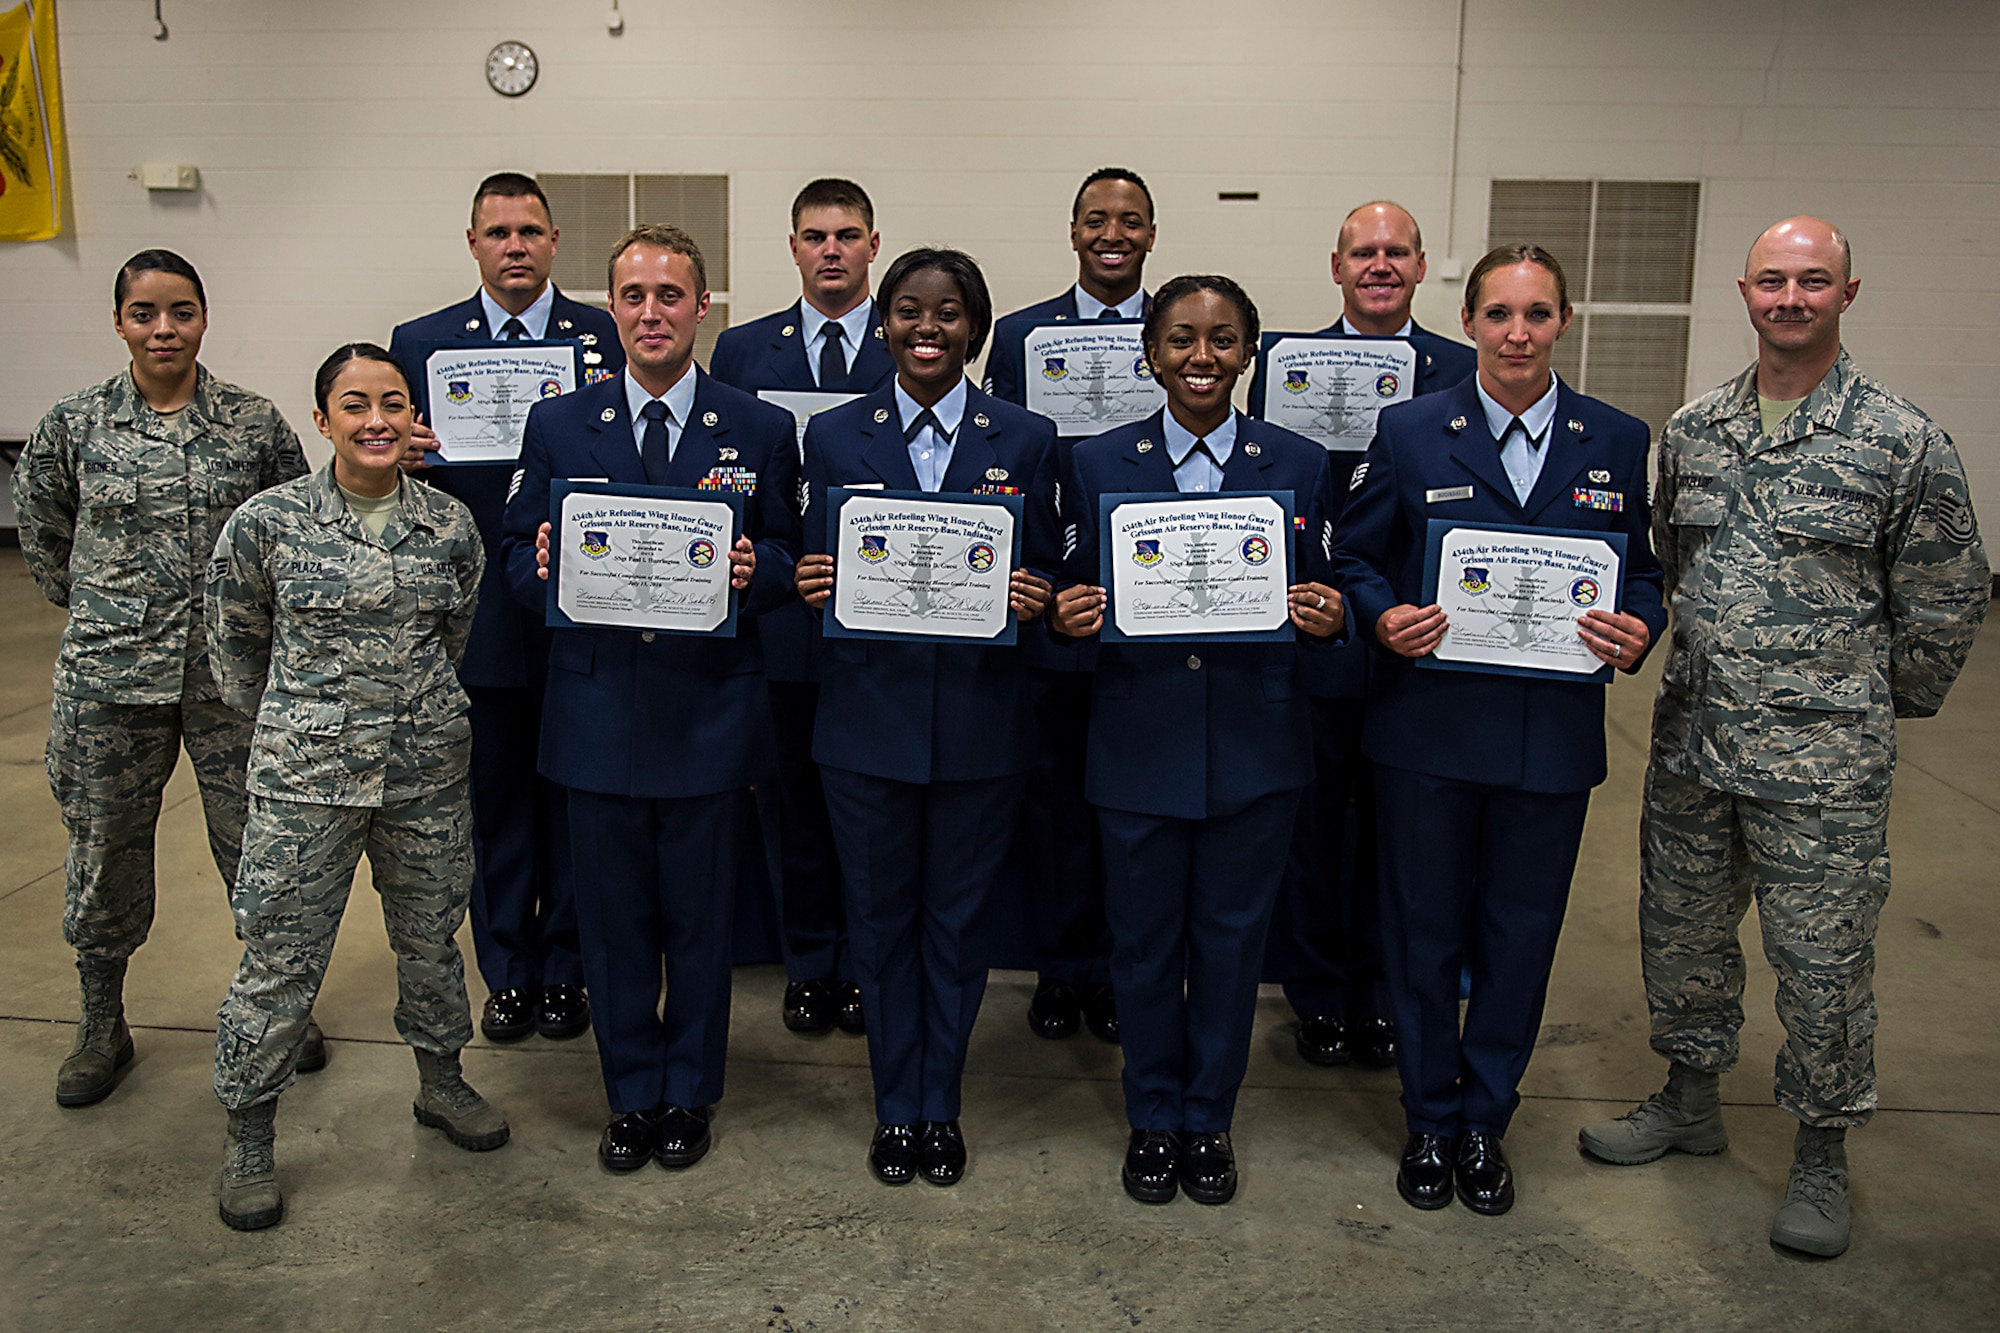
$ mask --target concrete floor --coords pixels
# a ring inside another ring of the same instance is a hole
[[[2000,926],[1989,906],[2000,833],[2000,643],[1979,650],[1942,720],[1906,727],[1894,824],[1898,880],[1880,929],[1881,1114],[1850,1139],[1857,1217],[1853,1250],[1829,1264],[1780,1255],[1765,1238],[1786,1174],[1793,1121],[1771,1105],[1772,985],[1755,943],[1744,1068],[1723,1082],[1733,1143],[1727,1154],[1618,1170],[1585,1162],[1574,1131],[1654,1090],[1664,1069],[1647,1049],[1634,920],[1636,814],[1652,681],[1622,682],[1612,692],[1612,774],[1593,807],[1541,1043],[1508,1144],[1520,1200],[1504,1219],[1408,1209],[1392,1187],[1403,1134],[1393,1071],[1316,1070],[1297,1059],[1283,1000],[1265,996],[1236,1134],[1243,1184],[1232,1206],[1146,1208],[1123,1196],[1116,1171],[1124,1140],[1115,1048],[1035,1040],[1022,1022],[1032,977],[997,973],[973,1041],[965,1116],[972,1166],[958,1189],[881,1188],[863,1166],[872,1120],[864,1043],[844,1036],[802,1040],[780,1026],[778,969],[739,970],[729,1080],[711,1156],[689,1172],[607,1176],[593,1157],[606,1106],[590,1041],[469,1049],[468,1075],[512,1120],[513,1143],[489,1155],[463,1154],[410,1118],[415,1066],[390,1027],[394,975],[378,912],[357,893],[318,1010],[333,1057],[281,1102],[278,1149],[289,1216],[278,1229],[242,1236],[218,1222],[212,1198],[225,1118],[210,1093],[214,1014],[237,954],[186,763],[171,786],[160,832],[159,918],[127,984],[139,1055],[115,1095],[91,1109],[59,1110],[50,1088],[77,1016],[74,969],[60,939],[63,836],[42,771],[50,661],[63,618],[39,599],[15,552],[0,552],[0,1232],[0,1327],[157,1329],[330,1327],[868,1330],[1452,1328],[1993,1328],[2000,1319],[2000,1041],[1992,1018]]]

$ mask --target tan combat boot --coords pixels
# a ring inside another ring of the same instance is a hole
[[[1795,1138],[1795,1160],[1790,1172],[1785,1202],[1775,1214],[1770,1239],[1779,1245],[1811,1255],[1832,1258],[1848,1249],[1850,1230],[1849,1187],[1843,1128],[1816,1128],[1802,1123]]]
[[[134,1059],[135,1049],[124,1015],[121,992],[128,962],[123,958],[109,959],[78,955],[77,963],[81,984],[82,1013],[73,1048],[59,1069],[55,1095],[59,1106],[74,1107],[92,1104],[108,1096],[117,1083],[118,1071]]]
[[[1579,1133],[1580,1146],[1592,1157],[1616,1165],[1634,1165],[1655,1161],[1671,1149],[1699,1156],[1722,1152],[1729,1144],[1720,1113],[1718,1076],[1674,1061],[1665,1088],[1625,1115],[1584,1127]]]
[[[283,1218],[283,1199],[275,1178],[275,1100],[230,1113],[220,1185],[219,1210],[221,1218],[230,1228],[244,1232],[275,1226]]]
[[[469,1151],[481,1152],[496,1149],[508,1142],[510,1131],[506,1120],[463,1079],[458,1052],[441,1055],[419,1049],[414,1051],[420,1074],[420,1089],[412,1110],[418,1123],[441,1130],[453,1144]]]

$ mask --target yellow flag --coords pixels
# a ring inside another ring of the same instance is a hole
[[[55,237],[60,231],[67,171],[57,58],[54,0],[28,0],[0,15],[0,240],[33,241]]]

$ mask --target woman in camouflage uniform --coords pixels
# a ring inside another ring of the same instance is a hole
[[[467,912],[473,869],[470,841],[468,700],[454,672],[472,623],[484,552],[472,516],[460,502],[399,474],[414,420],[407,380],[388,352],[369,343],[336,350],[317,373],[314,421],[335,449],[328,466],[246,503],[224,528],[208,568],[206,610],[212,662],[224,702],[257,718],[248,767],[249,803],[240,873],[231,901],[246,950],[219,1015],[215,1090],[230,1116],[219,1207],[224,1222],[242,1231],[274,1225],[284,1213],[273,1158],[275,1101],[291,1081],[307,1016],[321,984],[360,856],[367,852],[398,966],[397,1029],[415,1050],[421,1080],[415,1116],[470,1151],[498,1148],[509,1138],[506,1122],[460,1077],[459,1052],[472,1035],[462,956],[453,936]]]

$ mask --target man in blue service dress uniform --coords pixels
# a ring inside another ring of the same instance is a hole
[[[1302,801],[1275,929],[1280,981],[1299,1022],[1294,1041],[1302,1058],[1320,1066],[1393,1064],[1395,1028],[1387,1006],[1379,928],[1374,782],[1360,745],[1372,645],[1363,641],[1354,652],[1311,654],[1303,662],[1312,718],[1316,774]],[[1343,313],[1321,336],[1406,340],[1416,352],[1416,397],[1450,388],[1474,372],[1474,349],[1415,324],[1410,307],[1427,270],[1420,229],[1411,214],[1393,202],[1377,201],[1358,206],[1343,220],[1331,260],[1333,277],[1342,294]],[[1331,454],[1336,505],[1344,501],[1363,453],[1337,451]],[[1261,356],[1249,399],[1251,416],[1265,415],[1266,367]],[[1346,831],[1349,803],[1354,807],[1356,834],[1349,872]]]
[[[1109,951],[1097,820],[1083,794],[1084,740],[1089,726],[1091,678],[1097,659],[1097,640],[1063,641],[1040,632],[1023,636],[1032,672],[1035,726],[1040,751],[1035,774],[1024,797],[1019,843],[1035,928],[1039,982],[1027,1016],[1032,1031],[1049,1039],[1068,1037],[1086,1023],[1097,1037],[1115,1042],[1119,1035],[1116,1004],[1109,976]],[[1078,282],[1059,296],[1004,316],[996,324],[986,368],[985,390],[1006,402],[1026,406],[1024,339],[1037,326],[1061,322],[1134,322],[1151,309],[1142,270],[1156,238],[1153,199],[1137,173],[1109,166],[1087,176],[1073,202],[1069,239],[1078,261]],[[1073,439],[1058,440],[1057,476],[1064,475]]]
[[[1646,425],[1559,382],[1550,370],[1551,349],[1572,315],[1560,266],[1539,246],[1504,246],[1483,257],[1467,281],[1465,325],[1478,342],[1478,372],[1451,390],[1387,408],[1336,532],[1335,570],[1356,632],[1379,643],[1367,704],[1363,749],[1377,769],[1382,925],[1408,1137],[1396,1180],[1404,1201],[1424,1210],[1449,1206],[1454,1194],[1477,1213],[1504,1214],[1516,1195],[1502,1145],[1537,1034],[1591,790],[1606,777],[1602,683],[1417,667],[1450,630],[1444,611],[1423,596],[1428,519],[1624,534],[1619,613],[1593,607],[1578,617],[1578,638],[1597,661],[1634,671],[1665,625],[1661,571],[1648,540]],[[1467,969],[1472,988],[1460,1026],[1460,977]]]
[[[778,756],[777,779],[759,786],[758,796],[772,881],[777,886],[787,975],[782,1014],[787,1028],[804,1033],[865,1030],[865,1016],[848,958],[840,873],[818,767],[812,757],[812,734],[820,694],[818,617],[796,598],[759,619]],[[870,199],[858,184],[837,178],[809,182],[794,199],[789,247],[802,279],[802,299],[777,313],[722,332],[711,356],[709,371],[716,380],[749,393],[771,390],[862,394],[883,385],[894,372],[869,284],[870,266],[881,246]]]
[[[513,469],[503,464],[419,467],[417,474],[471,509],[487,553],[478,608],[459,675],[471,701],[475,874],[471,910],[475,959],[489,991],[481,1016],[481,1030],[489,1040],[512,1041],[537,1031],[548,1039],[574,1037],[589,1027],[589,1009],[577,944],[564,792],[535,771],[548,640],[541,616],[525,613],[508,594],[499,548],[501,518]],[[481,289],[467,300],[397,326],[390,343],[420,405],[427,405],[425,359],[431,343],[478,345],[522,339],[574,339],[582,343],[586,382],[612,378],[625,364],[610,315],[564,296],[549,279],[559,234],[538,183],[523,174],[500,173],[483,180],[475,194],[467,242],[480,267]],[[420,424],[414,461],[436,445],[434,433]]]
[[[696,242],[678,227],[645,225],[621,237],[610,259],[611,306],[628,362],[622,376],[534,406],[502,530],[509,587],[530,614],[544,607],[551,480],[562,478],[737,491],[746,497],[745,534],[731,553],[735,586],[745,589],[735,638],[715,638],[613,628],[564,627],[552,635],[540,760],[541,773],[568,788],[580,938],[611,1118],[599,1145],[600,1160],[611,1170],[692,1166],[710,1147],[709,1108],[722,1094],[730,996],[730,949],[737,841],[729,832],[742,789],[769,774],[772,740],[754,617],[790,593],[795,546],[798,456],[792,416],[699,373],[691,359],[697,327],[709,304],[704,262]],[[663,955],[669,990],[660,1014]]]

